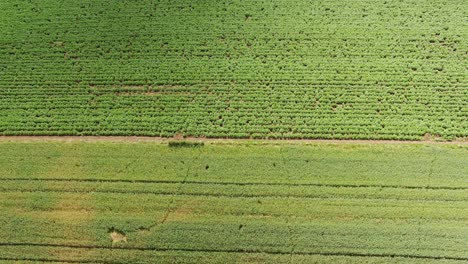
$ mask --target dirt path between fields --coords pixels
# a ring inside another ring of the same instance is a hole
[[[46,141],[69,142],[74,142],[78,141],[87,142],[148,142],[165,143],[176,140],[185,141],[210,143],[254,143],[271,144],[292,143],[296,144],[307,143],[320,143],[343,144],[441,144],[464,145],[468,145],[468,139],[465,139],[453,141],[435,141],[427,140],[415,141],[393,140],[338,140],[316,139],[239,139],[217,138],[195,138],[191,137],[183,138],[166,138],[156,137],[134,136],[0,136],[0,142],[6,142],[10,141],[15,142],[42,142]]]

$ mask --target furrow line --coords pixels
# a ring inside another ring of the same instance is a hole
[[[413,254],[389,254],[346,252],[317,252],[295,251],[295,252],[275,250],[247,249],[207,249],[185,248],[155,247],[114,247],[94,245],[71,245],[47,243],[8,243],[0,243],[0,247],[16,246],[21,247],[47,247],[64,248],[87,249],[123,250],[136,251],[155,251],[166,252],[170,251],[189,252],[220,253],[232,253],[255,254],[286,255],[321,256],[337,256],[360,257],[389,257],[393,258],[397,257],[401,258],[422,259],[445,260],[468,261],[468,257],[446,256],[415,255]]]
[[[378,188],[401,189],[410,189],[433,190],[468,190],[468,186],[462,186],[458,187],[454,186],[419,186],[397,185],[383,185],[361,184],[354,185],[350,184],[331,184],[309,183],[300,183],[260,182],[227,182],[205,181],[191,181],[153,180],[142,180],[120,179],[90,179],[92,178],[80,179],[54,178],[0,178],[0,181],[29,181],[60,182],[81,182],[104,183],[131,183],[154,184],[181,184],[218,185],[252,186],[292,186],[315,187],[349,188]]]
[[[31,262],[35,263],[39,262],[48,263],[79,263],[100,264],[116,264],[121,262],[99,261],[79,260],[65,260],[57,259],[37,258],[17,258],[11,257],[13,258],[7,257],[0,257],[0,260],[3,261],[27,262]]]
[[[388,201],[400,201],[423,202],[468,202],[468,200],[442,199],[408,199],[386,198],[369,198],[349,197],[327,196],[304,196],[291,194],[279,195],[264,195],[242,194],[230,194],[196,193],[161,192],[145,191],[121,191],[91,190],[87,191],[73,190],[53,190],[49,189],[35,190],[30,190],[4,189],[0,188],[0,193],[73,193],[79,193],[77,194],[86,193],[86,194],[93,193],[116,194],[146,195],[167,196],[184,196],[203,197],[226,198],[250,198],[254,199],[259,198],[270,198],[274,199],[293,198],[301,199],[322,200],[326,199],[343,200],[353,200]]]

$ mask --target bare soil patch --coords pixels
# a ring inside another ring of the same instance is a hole
[[[119,243],[126,243],[127,241],[127,237],[125,233],[124,232],[114,228],[115,227],[113,227],[109,229],[109,234],[111,239],[112,245]]]

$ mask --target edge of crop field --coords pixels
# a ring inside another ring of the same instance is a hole
[[[198,138],[194,137],[178,138],[148,137],[149,136],[0,136],[0,143],[3,142],[117,142],[149,142],[156,143],[183,142],[201,142],[209,144],[235,144],[242,143],[247,144],[251,143],[256,144],[311,144],[318,143],[341,144],[427,144],[450,145],[468,145],[468,138],[466,138],[450,141],[418,140],[361,140],[339,139],[244,139],[222,138]]]

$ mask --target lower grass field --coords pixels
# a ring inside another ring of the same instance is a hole
[[[2,140],[0,146],[0,262],[158,263],[448,263],[468,263],[468,144],[396,144],[337,143],[213,142],[208,141],[203,145],[176,145],[171,147],[163,142],[89,142],[73,141],[25,142]]]

